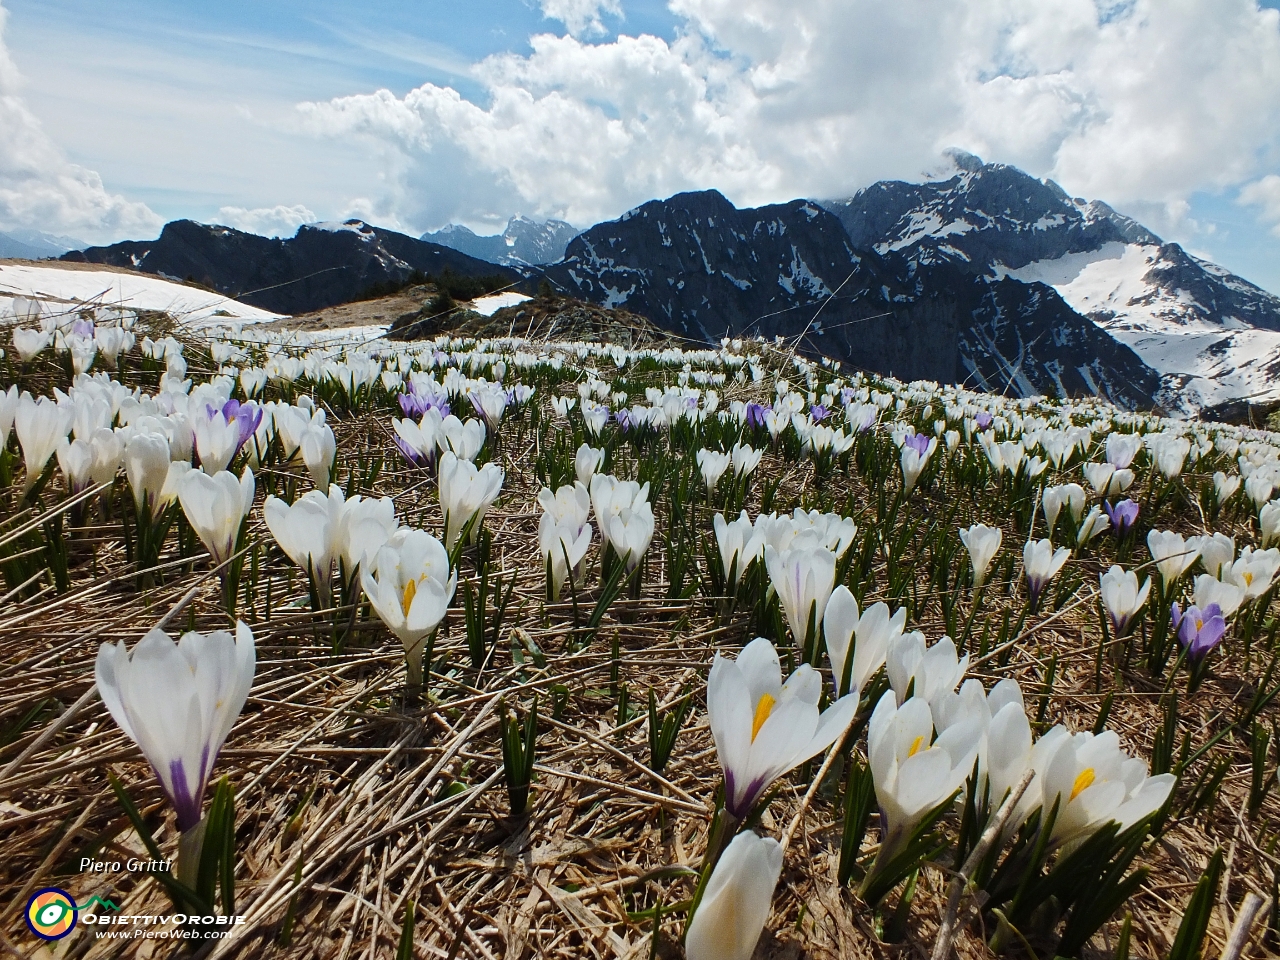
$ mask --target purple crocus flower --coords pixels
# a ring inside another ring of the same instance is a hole
[[[924,456],[929,446],[930,439],[923,434],[913,432],[905,437],[903,441],[903,446],[914,449],[920,456]]]
[[[238,400],[231,399],[224,404],[221,411],[224,419],[228,424],[235,424],[238,429],[239,442],[237,450],[256,432],[262,420],[263,410],[259,405],[252,401],[248,401],[242,404]]]
[[[631,415],[630,410],[624,407],[619,409],[614,415],[614,418],[624,432],[629,431],[635,424],[634,420]]]
[[[421,416],[422,411],[419,406],[420,399],[416,393],[411,382],[406,391],[399,394],[397,398],[403,413],[406,417],[416,418]]]
[[[1202,610],[1195,606],[1189,607],[1184,613],[1180,609],[1178,603],[1173,603],[1171,614],[1172,626],[1176,629],[1179,642],[1186,650],[1188,660],[1195,664],[1203,660],[1210,650],[1220,642],[1226,631],[1225,620],[1217,603],[1210,603]]]
[[[975,417],[975,422],[980,430],[986,430],[991,424],[993,419],[991,414],[986,411],[979,411]]]
[[[746,421],[749,426],[753,428],[762,428],[765,424],[765,415],[772,408],[755,402],[749,402],[746,406],[745,411]]]
[[[810,412],[811,419],[816,423],[821,422],[826,419],[831,415],[831,411],[821,404],[811,405]]]
[[[405,416],[417,420],[429,409],[434,409],[439,412],[442,418],[449,416],[450,410],[447,400],[447,394],[419,390],[411,381],[407,386],[406,391],[401,393],[397,399]]]
[[[1108,502],[1104,501],[1104,509],[1110,520],[1112,528],[1117,537],[1123,535],[1134,523],[1139,511],[1139,504],[1131,499],[1127,498],[1118,502],[1113,506]]]
[[[93,322],[83,319],[75,321],[72,325],[72,333],[81,337],[89,339],[93,339],[95,332],[95,327]]]

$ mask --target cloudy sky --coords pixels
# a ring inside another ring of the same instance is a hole
[[[453,222],[496,233],[509,215],[555,216],[583,227],[680,190],[717,187],[738,205],[846,195],[881,178],[916,179],[939,170],[943,151],[953,146],[1057,180],[1073,195],[1103,199],[1167,237],[1280,293],[1280,10],[1280,0],[887,0],[234,0],[209,3],[130,0],[0,0],[0,229],[24,226],[98,242],[154,236],[163,220],[186,217],[290,236],[300,222],[354,215],[414,234]]]

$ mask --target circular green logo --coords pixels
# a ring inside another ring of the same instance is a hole
[[[29,927],[36,936],[46,940],[57,940],[67,935],[73,928],[78,917],[78,910],[73,899],[63,890],[56,888],[44,888],[33,894],[27,904],[26,919]]]

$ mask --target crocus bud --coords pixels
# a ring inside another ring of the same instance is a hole
[[[700,905],[691,923],[686,937],[685,950],[688,960],[750,960],[769,915],[773,893],[780,875],[783,862],[783,851],[776,840],[760,837],[750,830],[736,836],[725,850],[707,882]]]
[[[65,439],[71,428],[71,416],[54,401],[44,396],[35,401],[29,393],[23,393],[19,400],[14,421],[16,434],[23,453],[26,469],[26,474],[22,491],[23,497],[31,489],[61,441]]]
[[[472,523],[471,538],[475,537],[485,514],[501,491],[505,474],[498,465],[490,463],[481,468],[449,451],[443,454],[439,463],[438,486],[441,508],[446,520],[445,546],[452,549],[467,524]]]
[[[155,434],[136,434],[127,443],[124,454],[125,472],[139,513],[152,512],[160,501],[170,467],[170,449],[168,441],[162,436]]]
[[[203,793],[219,752],[245,703],[255,672],[254,636],[248,626],[238,621],[234,638],[224,630],[205,635],[189,631],[176,643],[161,629],[150,630],[130,652],[123,643],[100,645],[95,670],[98,690],[107,708],[122,730],[137,744],[152,767],[176,811],[179,830],[185,833],[200,822]]]
[[[981,524],[975,524],[970,527],[959,531],[959,535],[970,555],[973,574],[973,585],[975,590],[982,586],[994,557],[999,550],[1002,540],[1002,531],[998,528],[989,527]]]
[[[212,476],[200,470],[189,470],[179,483],[178,498],[189,523],[208,551],[215,566],[227,560],[233,553],[243,521],[252,508],[255,486],[253,473],[247,467],[239,479],[229,471],[223,470]]]

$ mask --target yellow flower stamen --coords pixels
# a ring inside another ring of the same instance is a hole
[[[1245,581],[1246,587],[1251,586],[1252,580],[1254,575],[1249,571],[1245,571],[1242,573],[1242,577]]]
[[[1078,795],[1092,785],[1095,780],[1095,770],[1091,767],[1083,770],[1079,773],[1074,782],[1072,791],[1069,798],[1069,802],[1075,800]]]
[[[765,693],[760,696],[753,718],[752,733],[752,742],[755,739],[759,731],[768,719],[776,703],[775,697],[767,693]]]
[[[915,738],[908,752],[908,758],[914,756],[920,749],[923,744],[924,739],[923,735]]]
[[[409,581],[405,586],[402,599],[402,608],[405,616],[407,617],[413,600],[416,594],[417,586],[416,588],[417,580],[415,579]]]

